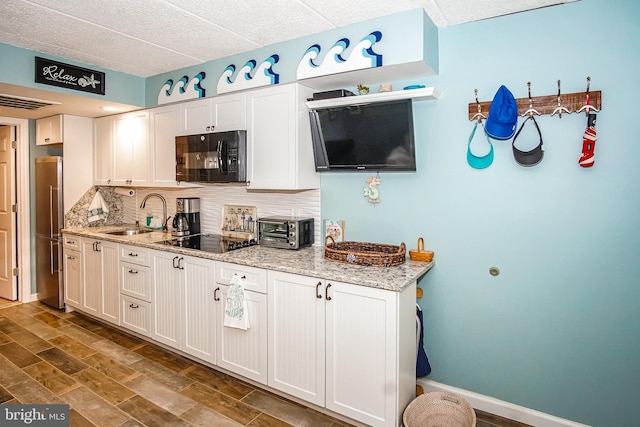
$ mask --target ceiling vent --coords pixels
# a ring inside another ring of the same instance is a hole
[[[0,107],[6,107],[22,109],[27,110],[35,110],[49,106],[54,105],[58,105],[62,103],[58,102],[22,97],[15,96],[4,94],[0,94]]]

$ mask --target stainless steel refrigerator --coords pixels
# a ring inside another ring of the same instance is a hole
[[[40,301],[56,308],[63,308],[64,304],[62,264],[62,242],[61,229],[63,225],[62,158],[61,156],[35,158],[35,174],[36,184],[35,188],[36,210],[36,276],[37,290]]]

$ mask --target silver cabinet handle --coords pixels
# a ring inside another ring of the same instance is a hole
[[[54,273],[54,261],[53,246],[53,242],[50,241],[50,252],[49,250],[50,258],[50,274],[53,275]]]
[[[325,291],[325,298],[328,302],[329,301],[333,299],[329,296],[328,291],[331,286],[332,286],[329,282],[329,284],[327,284]]]
[[[132,257],[136,257],[139,255],[136,253],[131,252],[127,255]]]
[[[322,297],[322,296],[319,292],[319,288],[322,284],[321,280],[320,282],[319,280],[316,286],[316,298],[321,299]]]
[[[53,216],[54,209],[53,200],[53,186],[49,184],[49,209],[50,219],[49,217],[50,224],[49,237],[53,237],[54,233]]]
[[[138,274],[138,271],[136,270],[130,269],[128,272],[132,274]]]
[[[76,258],[75,256],[67,255],[67,259],[71,260],[75,260]]]
[[[129,305],[129,307],[135,309],[139,308],[139,305],[137,304],[133,304],[133,303]]]
[[[218,286],[214,291],[214,300],[216,301],[220,301],[220,299],[217,294],[220,290],[220,289]]]

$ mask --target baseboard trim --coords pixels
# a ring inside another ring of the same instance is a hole
[[[438,391],[455,393],[467,400],[474,408],[500,416],[534,426],[539,427],[589,427],[587,425],[564,419],[514,404],[494,398],[426,379],[419,378],[416,383],[423,387],[425,392],[431,392]]]

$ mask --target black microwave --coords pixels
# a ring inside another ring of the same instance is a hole
[[[175,138],[176,152],[176,181],[183,182],[225,183],[232,182],[246,182],[247,156],[246,129],[233,131],[206,133],[197,135],[179,136]]]

